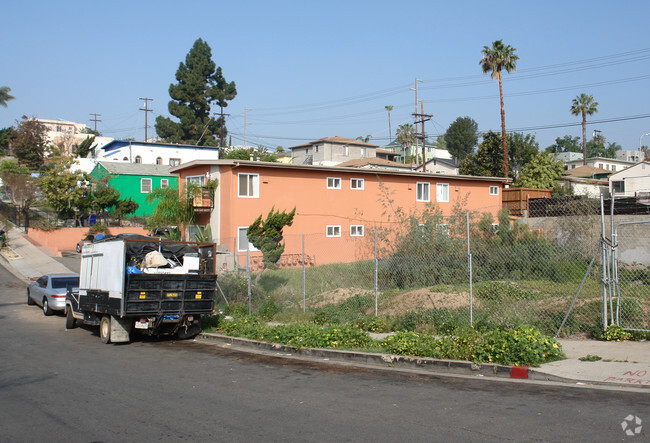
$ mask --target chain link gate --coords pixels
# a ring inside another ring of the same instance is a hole
[[[634,331],[650,332],[650,273],[648,267],[650,263],[650,221],[619,223],[614,230],[610,247],[612,260],[611,281],[611,322],[627,330]]]

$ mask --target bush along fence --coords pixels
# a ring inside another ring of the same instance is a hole
[[[416,213],[397,209],[393,211],[390,222],[375,226],[364,225],[362,220],[317,234],[285,235],[283,242],[286,248],[276,264],[263,267],[261,252],[249,249],[245,237],[222,242],[217,260],[220,265],[221,310],[229,303],[241,304],[249,312],[280,321],[311,320],[321,324],[337,324],[356,321],[374,323],[377,330],[423,331],[435,334],[449,334],[467,327],[486,330],[510,329],[529,324],[545,334],[564,335],[579,333],[600,334],[609,325],[641,333],[650,332],[650,221],[646,215],[606,216],[604,209],[594,215],[599,201],[570,199],[563,206],[556,202],[560,216],[513,217],[505,210],[486,208],[481,211],[466,211],[459,204],[450,215],[444,216],[435,203]]]

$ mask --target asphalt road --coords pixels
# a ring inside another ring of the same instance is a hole
[[[93,327],[65,331],[63,316],[44,317],[37,306],[26,306],[25,286],[0,267],[0,441],[29,441],[209,441],[483,441],[610,441],[626,439],[620,423],[630,414],[641,417],[645,428],[640,435],[628,438],[641,441],[650,434],[650,394],[471,379],[398,375],[384,371],[362,370],[319,363],[301,363],[269,356],[256,356],[191,341],[137,339],[129,345],[103,345]]]

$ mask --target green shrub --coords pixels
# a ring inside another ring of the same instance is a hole
[[[603,332],[603,336],[604,340],[609,341],[621,341],[630,340],[632,337],[632,335],[619,326],[612,324],[607,327]]]
[[[484,334],[474,330],[465,330],[452,337],[448,336],[437,339],[430,335],[407,331],[398,332],[382,341],[380,346],[388,352],[399,355],[405,355],[437,358],[469,360],[479,363],[486,362],[513,365],[535,365],[564,358],[560,344],[552,337],[544,335],[537,329],[533,327],[521,327],[515,329],[507,330],[497,329]]]
[[[266,320],[272,320],[276,314],[280,312],[280,308],[276,302],[275,302],[271,296],[267,296],[263,302],[259,307],[257,311],[258,315],[259,315]]]

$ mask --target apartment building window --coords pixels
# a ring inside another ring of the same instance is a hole
[[[141,164],[142,162],[142,158],[140,156],[136,156],[134,160],[135,163],[137,164]]]
[[[161,179],[160,186],[161,189],[165,189],[168,188],[168,179]]]
[[[429,202],[430,200],[430,185],[429,183],[421,182],[417,182],[416,185],[416,201],[425,202]]]
[[[350,228],[350,236],[355,237],[359,237],[364,236],[364,226],[362,225],[351,225]]]
[[[499,187],[497,186],[490,186],[489,189],[489,195],[499,195]]]
[[[205,176],[203,175],[198,175],[196,176],[187,176],[186,179],[186,183],[188,184],[192,184],[198,186],[203,186],[205,183]]]
[[[327,231],[327,237],[340,237],[341,235],[341,226],[339,225],[328,225],[327,228],[326,233]]]
[[[343,147],[343,155],[345,156],[349,156],[349,145],[348,147],[347,145]]]
[[[238,176],[238,196],[245,198],[259,198],[259,174],[240,173]]]
[[[600,169],[604,169],[604,167],[603,163],[599,163],[598,166]]]
[[[172,166],[177,166],[181,164],[181,160],[178,158],[170,158],[169,161],[169,165]]]
[[[365,158],[366,156],[366,148],[362,147],[360,150],[361,158]]]
[[[248,227],[238,227],[238,243],[237,247],[239,252],[243,252],[248,250],[251,251],[256,251],[258,250],[249,240],[247,236],[247,231]]]
[[[362,190],[364,189],[364,179],[356,178],[352,178],[350,184],[351,185],[351,189]]]
[[[616,165],[612,165],[612,166],[611,170],[614,171],[616,171]]]
[[[448,237],[449,235],[449,225],[447,224],[437,224],[436,226],[436,230],[438,234],[443,235]]]
[[[152,179],[150,178],[141,178],[141,193],[150,193],[152,188]]]
[[[162,159],[161,157],[157,157],[156,160],[156,165],[161,165],[163,164]]]
[[[328,177],[327,180],[327,188],[330,189],[341,189],[341,178],[339,177]]]
[[[436,201],[439,202],[449,202],[449,184],[443,183],[438,183],[436,186],[436,190],[437,192],[436,197]]]
[[[612,188],[615,193],[624,193],[625,191],[625,182],[622,180],[618,181],[613,181],[612,184]]]

